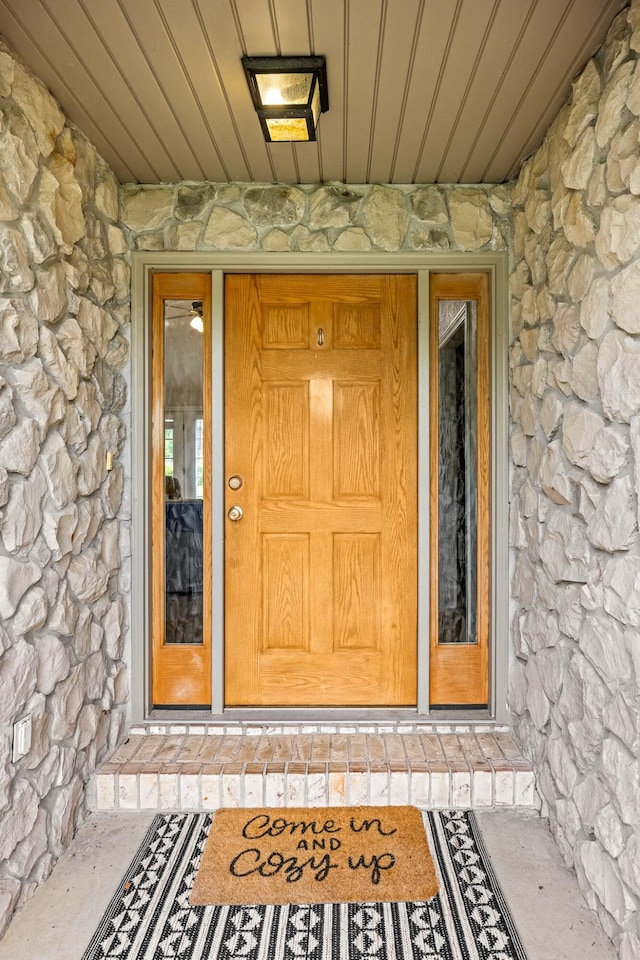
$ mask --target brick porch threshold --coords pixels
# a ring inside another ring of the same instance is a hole
[[[472,724],[233,724],[185,724],[152,722],[132,728],[129,736],[96,773],[89,784],[88,803],[92,811],[144,811],[214,810],[222,806],[314,806],[380,804],[413,804],[422,808],[540,807],[531,766],[522,756],[507,728]]]

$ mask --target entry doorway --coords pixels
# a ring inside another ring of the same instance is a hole
[[[416,279],[415,275],[228,275],[225,279],[225,449],[211,449],[210,274],[183,273],[154,276],[152,410],[153,430],[153,703],[158,707],[204,706],[211,704],[211,580],[225,577],[224,707],[416,707],[418,626],[417,337]],[[438,552],[433,545],[443,540],[432,478],[429,494],[430,559],[430,700],[436,706],[484,705],[488,700],[488,571],[465,583],[465,625],[441,637],[447,596],[437,592],[438,572],[450,543]],[[433,343],[439,343],[438,303],[464,303],[476,320],[464,326],[466,338],[477,335],[488,395],[488,287],[484,276],[474,290],[452,285],[459,274],[431,275],[430,475],[441,470],[432,445],[437,428]],[[225,490],[225,568],[214,571],[211,553],[211,463],[223,463]],[[476,518],[487,522],[475,537],[456,537],[457,565],[474,570],[482,549],[487,567],[488,496],[475,489]],[[170,365],[184,368],[191,396],[181,404],[167,390],[167,335],[180,314],[183,333],[169,343]],[[489,489],[487,464],[478,452],[456,457],[464,472],[476,462],[476,478]],[[193,351],[193,343],[201,345],[196,377],[176,354]],[[185,484],[181,498],[168,498],[170,472]],[[196,555],[180,561],[180,541],[196,546]],[[441,685],[446,674],[467,676],[465,684]],[[201,489],[189,484],[200,470]],[[477,398],[466,407],[484,410]],[[469,603],[469,590],[476,591],[477,604]],[[183,617],[201,603],[201,613]],[[201,410],[192,392],[201,391]],[[484,438],[484,426],[471,433]],[[467,484],[466,501],[476,484]],[[469,398],[478,389],[467,384]]]

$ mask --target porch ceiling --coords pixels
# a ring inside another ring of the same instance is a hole
[[[85,132],[122,182],[174,182],[179,180],[313,182],[340,180],[350,183],[499,182],[511,178],[544,135],[582,66],[597,48],[615,16],[628,0],[0,0],[0,32],[59,100],[67,116]],[[312,52],[327,57],[330,110],[320,120],[317,143],[265,145],[240,63],[241,55],[303,54]]]

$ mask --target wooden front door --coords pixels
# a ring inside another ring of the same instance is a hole
[[[225,481],[226,485],[225,582],[225,704],[229,706],[402,706],[416,705],[417,577],[416,277],[410,276],[283,276],[229,275],[225,284]]]

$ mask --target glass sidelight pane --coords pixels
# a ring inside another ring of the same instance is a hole
[[[438,477],[438,643],[477,643],[477,305],[474,301],[440,300],[438,307],[439,356],[438,361],[438,437],[439,454]]]
[[[199,301],[166,300],[164,307],[164,418],[165,512],[165,627],[164,636],[166,644],[203,644],[203,483],[202,479],[203,367],[203,343],[202,305]]]

